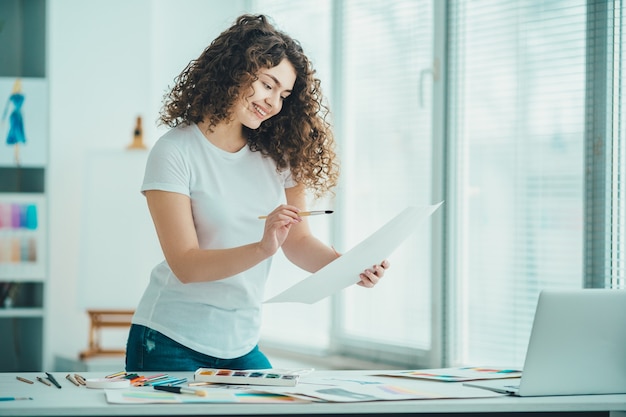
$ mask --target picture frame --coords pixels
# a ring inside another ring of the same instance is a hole
[[[48,83],[44,78],[32,78],[0,77],[0,166],[43,166],[47,165],[48,145],[49,140],[48,135],[49,128]],[[14,145],[7,144],[6,140],[10,125],[10,112],[12,108],[8,102],[17,79],[21,83],[21,90],[24,95],[23,105],[20,109],[23,119],[26,143],[20,144],[19,163],[15,161]]]

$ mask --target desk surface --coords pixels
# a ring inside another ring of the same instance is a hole
[[[339,403],[272,404],[108,404],[103,390],[74,386],[64,378],[65,373],[55,372],[55,376],[63,388],[49,387],[35,380],[37,376],[45,377],[44,373],[20,373],[19,375],[36,382],[32,385],[18,381],[15,373],[0,373],[0,397],[30,397],[34,400],[0,401],[0,416],[119,416],[204,415],[208,416],[327,415],[345,414],[356,415],[381,415],[400,414],[421,416],[434,415],[441,417],[448,415],[476,415],[488,412],[493,416],[511,413],[564,413],[575,415],[626,417],[626,394],[519,398],[507,396],[500,396],[489,398],[395,401],[386,401]],[[311,376],[356,377],[373,372],[362,371],[316,371]],[[82,373],[86,378],[102,378],[102,373]],[[193,374],[183,372],[174,374],[170,372],[174,376],[193,378]],[[440,382],[419,382],[429,384],[443,384]]]

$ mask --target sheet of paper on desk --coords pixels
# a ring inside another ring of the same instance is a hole
[[[265,303],[294,302],[313,304],[345,288],[358,282],[360,273],[387,258],[407,237],[418,229],[444,202],[435,205],[407,208],[370,236],[346,253],[317,272],[275,296],[265,301]]]
[[[431,381],[410,380],[401,378],[379,377],[368,375],[362,375],[354,378],[315,377],[305,378],[295,387],[258,387],[264,391],[286,395],[291,395],[297,398],[307,398],[330,402],[392,401],[405,400],[412,400],[466,398],[488,398],[502,396],[502,394],[491,392],[486,393],[480,391],[488,391],[477,388],[471,389],[460,384],[442,384]]]
[[[311,402],[278,393],[271,393],[248,390],[203,389],[208,393],[204,396],[200,396],[184,394],[177,394],[159,391],[160,392],[138,388],[134,388],[127,390],[105,390],[106,401],[111,404],[172,404],[195,403],[271,403],[279,404]]]
[[[517,369],[502,367],[456,367],[454,368],[424,369],[422,370],[409,370],[393,371],[385,373],[381,373],[380,375],[432,380],[447,382],[458,382],[478,380],[517,378],[521,377],[522,371]]]

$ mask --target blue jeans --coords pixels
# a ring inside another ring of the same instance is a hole
[[[126,351],[126,371],[132,372],[141,371],[195,371],[199,368],[228,369],[238,370],[257,369],[268,369],[272,367],[266,356],[256,346],[247,354],[238,358],[228,359],[222,359],[206,355],[191,349],[150,328],[134,324],[130,328]]]

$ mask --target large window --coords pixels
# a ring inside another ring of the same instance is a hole
[[[448,348],[452,363],[497,363],[522,366],[539,290],[623,285],[623,203],[620,199],[624,166],[620,148],[621,99],[619,95],[620,50],[619,25],[615,24],[621,6],[604,1],[568,0],[456,1],[449,2],[448,124],[450,205],[449,229],[454,232],[449,239],[450,302],[448,312],[452,330]]]
[[[373,0],[341,2],[341,25],[336,37],[341,59],[335,66],[341,85],[340,120],[344,183],[338,196],[342,215],[337,229],[343,249],[352,247],[407,206],[433,204],[432,174],[433,170],[432,127],[433,13],[431,1],[405,1],[383,2]],[[407,354],[405,360],[415,360],[419,355],[425,360],[432,344],[432,330],[431,237],[428,225],[408,238],[390,258],[392,266],[379,286],[372,292],[359,287],[349,288],[337,302],[334,325],[335,347],[351,354],[373,347],[382,352],[395,348],[394,356]]]
[[[319,69],[332,109],[342,163],[342,183],[332,203],[336,211],[325,238],[340,250],[348,250],[407,206],[446,202],[427,227],[409,238],[390,258],[392,265],[383,282],[373,292],[355,287],[314,306],[272,307],[264,335],[268,339],[410,367],[443,366],[463,364],[522,366],[539,290],[593,286],[624,287],[624,248],[626,223],[624,151],[621,36],[623,6],[620,1],[570,0],[394,0],[294,1],[258,0],[253,3],[301,41]],[[285,284],[299,278],[296,271],[284,273],[278,261],[273,279]],[[307,330],[294,339],[297,327]],[[285,333],[285,323],[295,324]]]
[[[452,359],[461,362],[522,364],[539,290],[547,288],[581,287],[583,280],[584,141],[585,135],[586,9],[584,0],[556,0],[548,2],[509,1],[483,2],[454,1],[450,3],[449,113],[452,193],[449,205],[456,237],[450,241],[454,256],[449,260],[454,273],[451,277],[454,296],[450,305],[451,319],[455,326]]]
[[[340,251],[349,250],[407,207],[413,205],[427,205],[437,202],[433,196],[432,102],[433,58],[433,8],[431,0],[382,2],[373,1],[289,2],[259,1],[256,8],[270,14],[279,25],[301,41],[317,66],[331,58],[332,74],[320,73],[325,90],[329,96],[342,167],[341,184],[332,203],[335,210],[329,241]],[[332,353],[391,362],[427,362],[432,343],[433,321],[431,223],[403,243],[389,259],[392,265],[382,282],[373,292],[354,285],[327,302],[332,316],[326,333],[312,336],[311,329],[319,329],[320,314],[299,316],[301,326],[307,328],[308,336],[302,335],[300,341],[321,340]],[[280,314],[284,325],[284,312],[278,313],[281,307],[270,306],[264,326],[270,339],[291,337],[272,325]],[[273,279],[283,280],[284,265],[277,263]],[[298,307],[312,314],[316,307]]]
[[[603,287],[624,288],[625,280],[626,204],[624,200],[626,183],[624,180],[626,173],[624,118],[624,71],[626,56],[622,51],[624,31],[624,2],[619,0],[609,2],[597,1],[589,2],[588,25],[587,102],[589,102],[586,119],[586,170],[587,174],[586,189],[586,216],[585,285],[592,287]]]
[[[333,57],[333,37],[332,0],[308,1],[286,1],[260,0],[252,2],[251,11],[268,15],[276,26],[291,35],[300,42],[305,52],[312,62],[322,83],[322,90],[327,98],[332,97],[332,91],[334,76],[332,69]],[[269,304],[264,307],[263,341],[266,346],[270,345],[312,355],[327,355],[331,341],[332,309],[331,299],[326,299],[312,305],[296,304]],[[276,294],[310,275],[294,266],[279,252],[273,262],[271,275],[266,291],[268,295]],[[334,244],[330,231],[334,220],[332,216],[317,216],[309,221],[316,236],[329,244]],[[333,201],[310,201],[318,209],[332,208]]]

